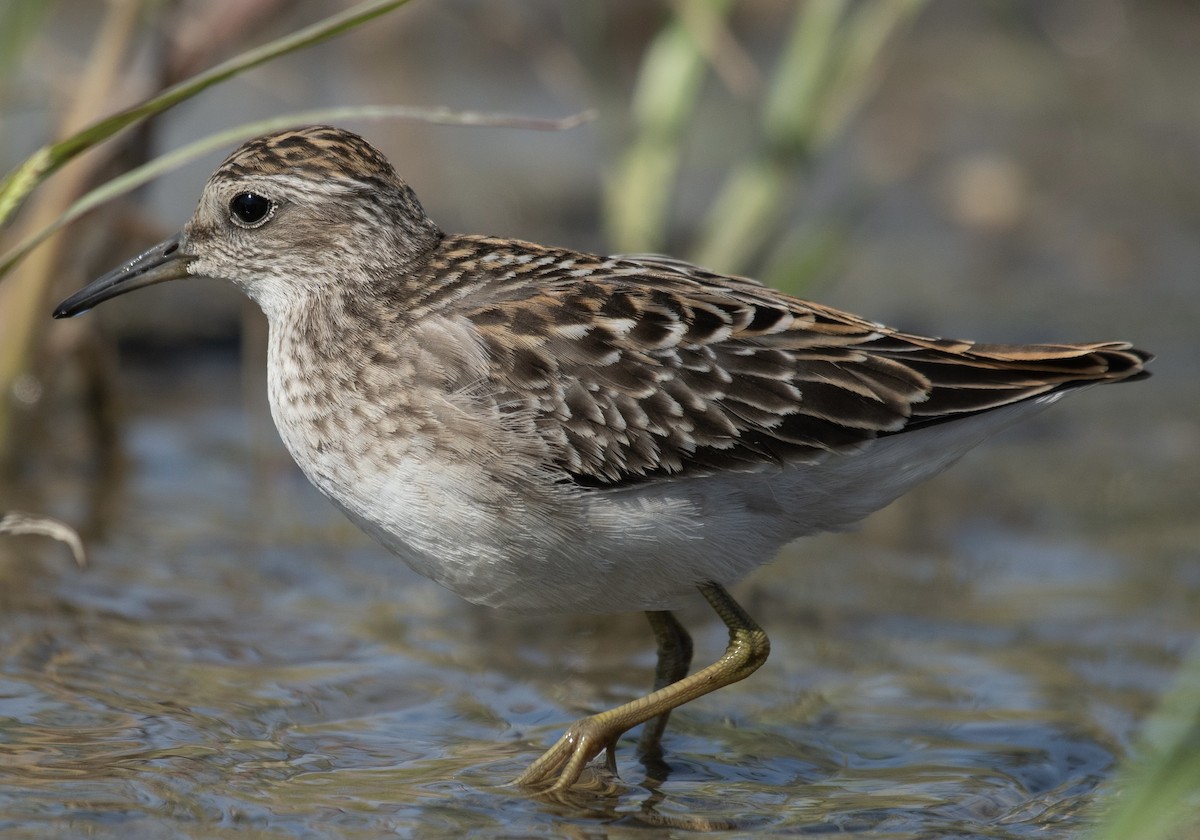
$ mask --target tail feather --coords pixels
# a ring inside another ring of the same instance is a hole
[[[894,336],[903,340],[907,347],[898,347],[888,354],[926,376],[930,384],[927,399],[912,405],[912,418],[901,432],[1088,385],[1140,379],[1150,375],[1145,366],[1154,356],[1123,342],[1027,345],[970,344],[925,340],[907,336]]]

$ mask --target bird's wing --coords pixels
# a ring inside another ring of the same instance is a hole
[[[507,406],[531,411],[563,471],[587,485],[627,484],[667,475],[758,469],[764,465],[813,462],[830,453],[851,453],[876,437],[984,411],[1090,381],[1126,378],[1139,372],[1145,355],[1122,343],[1067,345],[990,345],[909,335],[834,309],[794,299],[740,278],[727,278],[660,258],[588,258],[573,253],[568,263],[547,259],[536,275],[520,280],[527,293],[502,293],[465,312],[483,340]]]

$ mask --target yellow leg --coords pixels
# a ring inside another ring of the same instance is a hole
[[[689,671],[693,652],[691,636],[670,611],[645,612],[657,642],[657,661],[653,690],[657,691],[684,678]],[[664,778],[668,769],[663,761],[661,739],[669,719],[669,710],[659,715],[645,724],[638,742],[637,754],[651,776],[659,779]],[[614,752],[611,744],[608,750],[609,769],[616,773]]]
[[[604,712],[584,718],[572,724],[558,742],[539,758],[516,780],[516,784],[541,787],[547,786],[550,791],[562,791],[577,781],[587,763],[603,751],[611,751],[621,735],[631,728],[656,717],[664,717],[681,705],[748,676],[764,663],[769,653],[769,642],[765,633],[719,584],[707,583],[698,588],[729,629],[729,642],[724,653],[716,662],[697,672],[656,690],[650,694]],[[664,668],[661,657],[657,677],[665,680],[678,666],[678,662]],[[671,623],[660,617],[664,613],[655,613],[659,618],[650,618],[657,635],[661,625]],[[665,645],[659,640],[660,653]]]

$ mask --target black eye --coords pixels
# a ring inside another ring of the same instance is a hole
[[[231,219],[237,224],[244,227],[257,227],[269,220],[275,208],[274,202],[264,196],[250,192],[245,192],[237,195],[230,202]]]

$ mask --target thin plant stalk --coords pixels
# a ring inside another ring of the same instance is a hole
[[[530,130],[566,130],[594,118],[594,112],[588,111],[556,119],[548,119],[487,112],[459,111],[443,108],[362,105],[328,108],[286,114],[242,124],[210,135],[167,153],[113,178],[79,198],[50,223],[28,236],[0,257],[0,279],[49,236],[94,209],[204,155],[250,137],[298,125],[358,120],[395,119],[420,121],[433,124],[515,128]]]
[[[688,22],[676,14],[648,47],[640,69],[632,107],[636,134],[606,183],[604,215],[609,241],[616,250],[630,253],[656,251],[663,247],[673,187],[680,164],[681,144],[700,93],[706,67],[704,33],[695,31],[702,26],[713,28],[720,26],[731,5],[730,0],[691,0]]]
[[[1122,768],[1113,785],[1113,792],[1103,804],[1108,810],[1092,835],[1093,840],[1179,840],[1196,837],[1200,829],[1200,646],[1198,642],[1180,669],[1174,683],[1144,725],[1141,740],[1141,755]]]
[[[772,80],[762,118],[763,142],[758,152],[745,160],[730,173],[702,226],[695,260],[720,271],[743,272],[777,233],[780,221],[798,191],[797,176],[840,131],[875,81],[882,52],[894,33],[918,11],[925,0],[891,0],[852,7],[844,0],[805,3],[797,8],[780,63]]]
[[[23,282],[0,287],[0,376],[0,446],[8,440],[11,417],[9,398],[19,377],[27,368],[35,336],[34,328],[45,298],[45,289],[62,263],[60,248],[48,247],[41,250],[27,267]],[[62,121],[63,132],[70,132],[100,117],[99,111],[117,82],[124,57],[136,30],[140,4],[134,0],[121,0],[107,4],[108,11],[87,63],[82,84],[77,89]],[[84,189],[103,161],[92,156],[39,193],[25,221],[27,228],[35,229],[49,225]]]
[[[161,113],[212,86],[275,58],[327,40],[406,4],[410,0],[370,0],[264,45],[246,51],[236,57],[181,82],[142,102],[101,119],[61,141],[42,147],[0,181],[0,225],[7,221],[27,195],[40,183],[77,155],[142,120]]]

